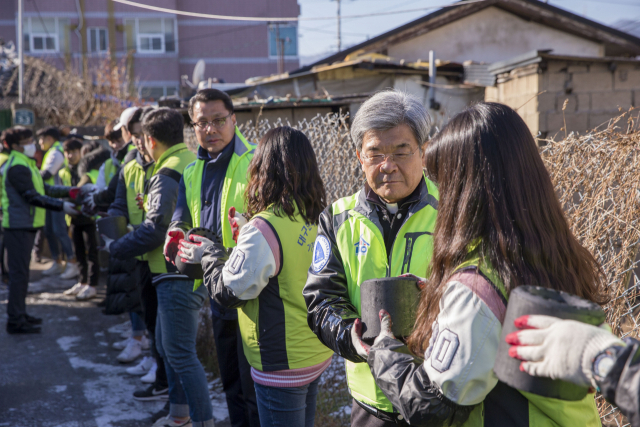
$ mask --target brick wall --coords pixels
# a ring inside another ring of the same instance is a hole
[[[560,132],[564,133],[564,122],[568,132],[576,131],[581,133],[599,126],[620,114],[620,109],[627,110],[640,104],[640,61],[636,60],[602,61],[585,59],[584,61],[555,59],[548,59],[544,62],[516,69],[498,76],[497,85],[486,89],[485,99],[501,102],[517,109],[535,135],[551,136]],[[521,107],[531,97],[535,98]]]

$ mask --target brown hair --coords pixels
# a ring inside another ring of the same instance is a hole
[[[301,132],[290,127],[285,126],[273,129],[266,133],[260,142],[248,169],[249,179],[245,194],[247,202],[247,212],[251,217],[273,205],[275,214],[280,217],[286,215],[293,220],[297,208],[303,219],[310,224],[317,224],[320,214],[326,205],[326,194],[319,171],[314,151],[307,137]]]
[[[598,303],[603,303],[607,300],[601,292],[602,270],[590,252],[582,246],[572,234],[534,140],[524,121],[514,110],[502,104],[482,102],[468,108],[454,117],[428,145],[425,154],[425,164],[428,176],[438,184],[440,197],[438,213],[434,235],[434,247],[429,280],[421,296],[415,328],[408,341],[412,351],[417,354],[423,354],[430,338],[432,325],[439,313],[439,304],[447,282],[458,266],[469,257],[469,249],[475,245],[480,258],[491,264],[509,294],[515,288],[523,284],[535,285],[571,293]]]

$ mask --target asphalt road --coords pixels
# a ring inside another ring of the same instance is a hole
[[[124,369],[135,364],[123,365],[116,361],[117,351],[112,349],[111,344],[122,339],[120,334],[125,328],[124,324],[128,319],[128,315],[106,316],[96,304],[104,295],[104,282],[99,288],[98,298],[85,303],[63,295],[63,291],[73,285],[74,281],[45,279],[38,281],[27,301],[29,314],[43,318],[42,333],[31,335],[8,335],[3,321],[0,332],[0,426],[26,427],[119,427],[150,426],[149,416],[163,407],[164,402],[137,402],[132,399],[132,392],[145,386],[138,378],[127,375]],[[214,381],[211,388],[217,427],[228,426],[226,404]],[[0,285],[0,308],[4,316],[8,291],[4,285]],[[32,281],[40,278],[40,271],[51,264],[32,264]]]

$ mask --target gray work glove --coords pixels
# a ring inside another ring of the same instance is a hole
[[[68,202],[64,201],[66,202],[63,202],[63,210],[65,214],[72,216],[76,216],[80,214],[80,213],[76,208],[74,203]]]
[[[352,342],[358,354],[365,359],[367,358],[371,347],[362,340],[363,328],[363,324],[360,318],[356,320],[351,330],[351,336]],[[394,339],[396,339],[392,332],[392,320],[390,314],[385,310],[380,310],[379,317],[381,324],[379,335],[375,338],[373,346],[380,342],[383,338],[388,337]]]
[[[190,235],[188,240],[184,239],[180,240],[178,256],[180,256],[183,263],[196,264],[200,264],[205,249],[214,245],[214,242],[205,237],[197,235]]]

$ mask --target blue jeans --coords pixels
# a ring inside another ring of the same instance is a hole
[[[255,383],[255,387],[257,399],[261,427],[277,427],[281,426],[288,427],[298,426],[313,427],[316,409],[316,398],[318,391],[318,386],[321,377],[319,377],[311,383],[307,385],[299,387],[275,387],[267,386]]]
[[[183,280],[166,280],[160,282],[156,287],[158,306],[156,326],[156,347],[165,364],[169,388],[170,415],[178,417],[190,416],[194,427],[214,427],[210,397],[205,372],[196,355],[196,339],[200,309],[208,298],[206,287],[200,286],[197,291],[193,291],[193,281]]]
[[[72,259],[75,257],[71,240],[68,234],[68,229],[64,212],[46,210],[45,229],[45,235],[49,244],[51,255],[54,260],[58,259],[60,254],[59,245],[61,245],[63,251],[66,255],[68,260]]]
[[[141,316],[136,312],[129,312],[130,319],[132,326],[132,336],[137,337],[141,337],[143,334],[144,336],[145,326]]]

